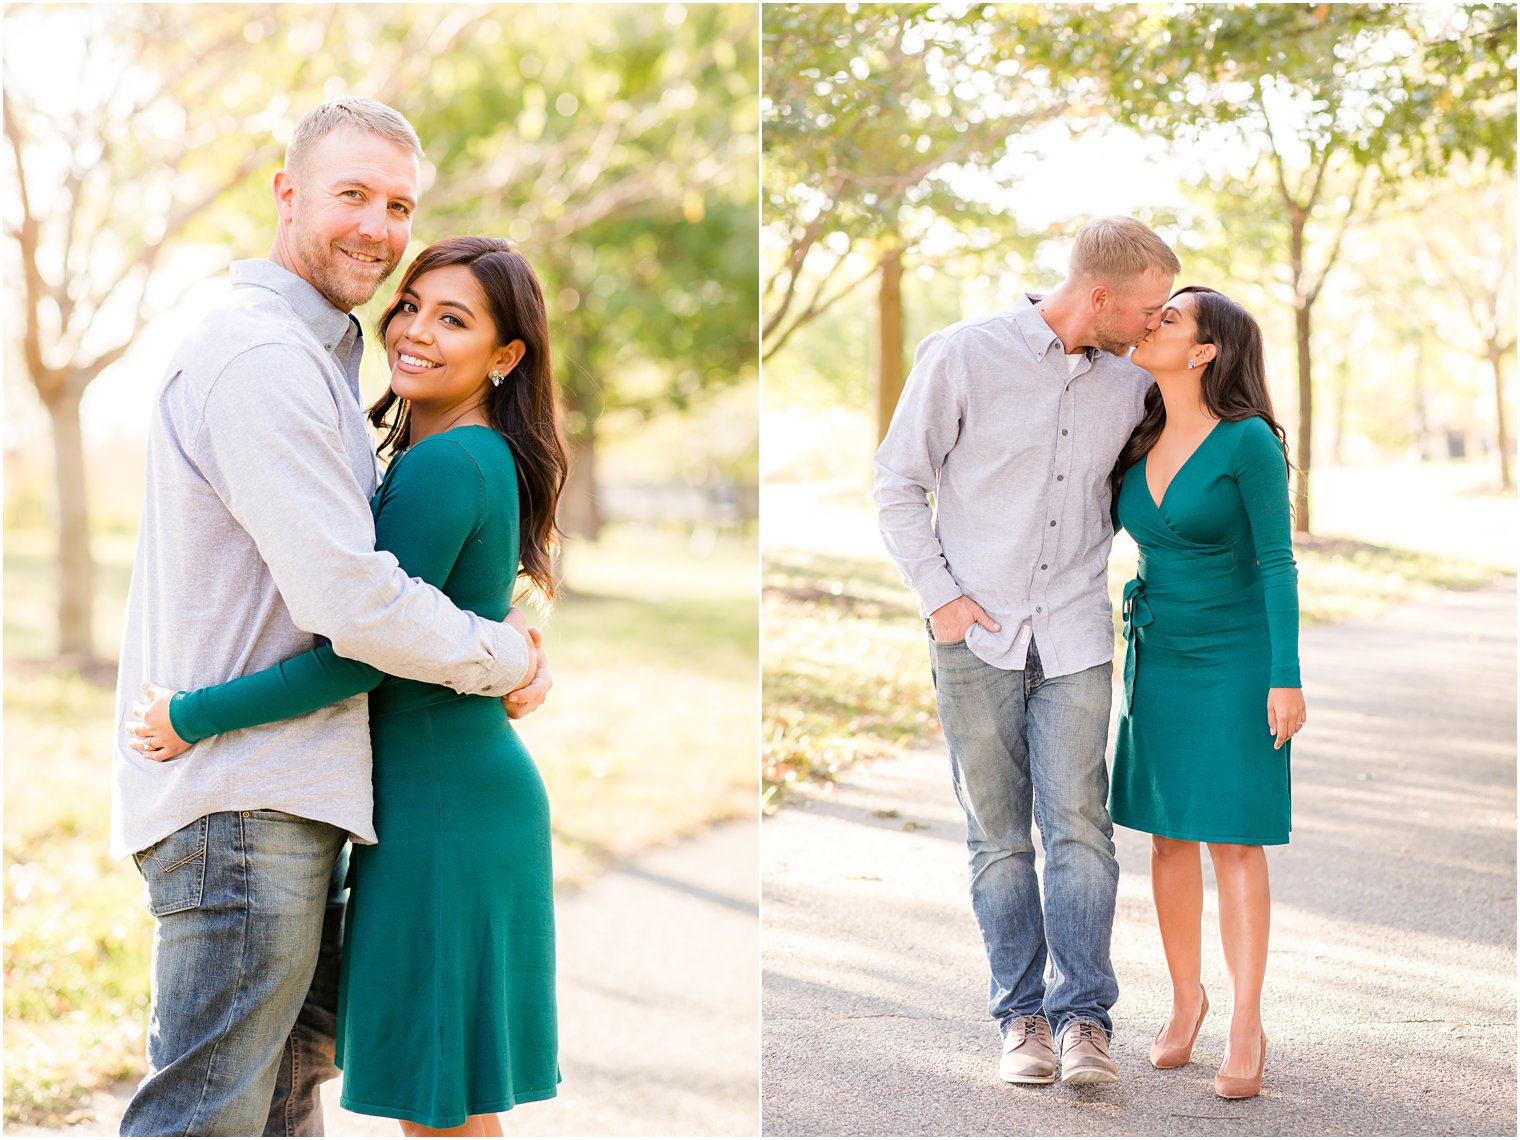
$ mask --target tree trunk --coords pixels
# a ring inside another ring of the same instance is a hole
[[[584,431],[569,440],[570,470],[560,501],[558,510],[559,524],[566,534],[584,537],[594,541],[599,537],[602,521],[597,495],[595,436],[595,424],[588,421]]]
[[[1488,354],[1494,377],[1494,388],[1496,403],[1496,426],[1501,482],[1501,491],[1508,492],[1513,485],[1509,456],[1509,442],[1506,417],[1506,406],[1504,388],[1503,359],[1504,353],[1491,345]]]
[[[1295,461],[1297,468],[1297,486],[1294,502],[1294,528],[1297,533],[1310,534],[1310,477],[1312,457],[1313,403],[1309,349],[1310,335],[1310,311],[1307,305],[1295,306],[1295,322],[1297,338],[1298,373],[1299,421]]]
[[[1310,300],[1303,290],[1304,215],[1296,211],[1290,222],[1290,248],[1295,298],[1295,322],[1297,346],[1299,422],[1295,461],[1297,468],[1297,486],[1294,498],[1294,528],[1299,534],[1310,534],[1310,481],[1312,458],[1313,407],[1310,354]]]
[[[94,566],[90,544],[84,453],[79,411],[80,395],[64,383],[44,401],[51,420],[55,455],[57,546],[57,592],[58,652],[61,658],[79,668],[94,662],[93,635],[93,600]]]
[[[905,376],[903,354],[903,323],[901,293],[901,282],[903,273],[901,247],[896,235],[892,234],[885,242],[879,264],[880,277],[877,405],[878,421],[877,441],[884,439],[903,388]]]

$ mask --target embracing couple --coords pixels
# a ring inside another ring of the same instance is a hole
[[[357,380],[365,333],[350,311],[370,300],[407,251],[423,149],[404,117],[372,99],[345,97],[316,108],[299,121],[273,184],[277,221],[270,257],[232,264],[230,294],[186,334],[160,389],[150,432],[147,497],[129,597],[117,699],[120,732],[113,767],[112,854],[135,857],[155,919],[149,1070],[122,1119],[123,1135],[320,1135],[319,1084],[342,1069],[345,1108],[400,1121],[403,1133],[501,1135],[495,1112],[556,1095],[558,1081],[553,898],[548,803],[537,769],[509,721],[538,707],[551,683],[539,635],[512,604],[519,587],[551,601],[555,506],[565,478],[542,290],[528,262],[507,240],[458,236],[427,247],[410,266],[378,323],[391,382],[365,418]],[[388,467],[382,482],[369,425],[379,430]]]
[[[956,793],[967,819],[972,903],[991,969],[989,1010],[1004,1036],[998,1075],[1012,1084],[1107,1083],[1119,1076],[1109,1047],[1118,988],[1109,953],[1118,878],[1112,822],[1152,835],[1151,883],[1172,992],[1171,1012],[1150,1045],[1150,1063],[1162,1069],[1186,1066],[1210,1005],[1201,983],[1202,844],[1208,845],[1218,883],[1221,936],[1233,993],[1225,1051],[1214,1082],[1218,1096],[1241,1099],[1260,1092],[1266,1049],[1260,1006],[1271,908],[1264,846],[1289,842],[1289,741],[1307,722],[1297,659],[1297,584],[1292,548],[1285,433],[1272,414],[1260,327],[1238,303],[1202,285],[1172,290],[1181,263],[1161,238],[1132,217],[1092,220],[1077,234],[1066,279],[1048,295],[1024,294],[1008,312],[961,322],[924,340],[876,462],[875,498],[885,542],[926,618],[934,685]],[[1112,693],[1113,630],[1105,567],[1116,526],[1127,528],[1140,548],[1139,574],[1123,591],[1126,653],[1111,786],[1105,759]],[[1045,851],[1043,897],[1030,832],[1035,823]]]

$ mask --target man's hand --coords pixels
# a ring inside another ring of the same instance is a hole
[[[954,642],[964,639],[972,624],[977,624],[991,632],[999,632],[1000,626],[980,606],[967,596],[963,595],[937,609],[930,616],[931,631],[936,642]]]
[[[522,609],[514,606],[509,611],[504,621],[521,635],[527,647],[529,660],[527,670],[520,681],[518,691],[527,686],[534,680],[539,663],[539,647],[540,641],[532,636],[535,631],[529,627],[527,617]]]
[[[519,719],[534,711],[543,704],[553,684],[548,661],[542,646],[542,632],[536,628],[531,628],[527,631],[536,652],[536,670],[530,683],[502,697],[509,719]]]

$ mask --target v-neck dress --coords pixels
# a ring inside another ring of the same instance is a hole
[[[469,1117],[556,1096],[558,1070],[553,895],[549,806],[541,775],[498,700],[386,674],[322,646],[265,670],[174,697],[169,714],[178,734],[188,741],[302,713],[368,691],[377,844],[353,846],[338,1013],[337,1064],[343,1071],[342,1106],[358,1113],[404,1119],[435,1128],[457,1127]],[[469,424],[426,438],[394,460],[373,500],[377,546],[393,553],[406,571],[439,588],[458,606],[499,622],[507,615],[519,567],[520,509],[515,461],[507,441],[491,428]]]
[[[1116,505],[1116,521],[1133,535],[1140,552],[1138,575],[1124,589],[1122,612],[1127,648],[1110,795],[1110,815],[1116,824],[1179,840],[1265,845],[1288,843],[1291,828],[1290,743],[1277,750],[1267,722],[1268,689],[1299,686],[1297,572],[1292,550],[1286,464],[1281,444],[1264,419],[1254,418],[1218,422],[1174,476],[1158,505],[1147,484],[1145,457],[1125,471]]]

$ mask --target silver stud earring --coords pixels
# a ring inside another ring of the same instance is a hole
[[[505,378],[505,373],[500,370],[494,370],[490,372],[489,377],[493,387],[499,387],[503,382]]]
[[[1187,365],[1187,368],[1191,370],[1196,368],[1196,361],[1190,360]]]

